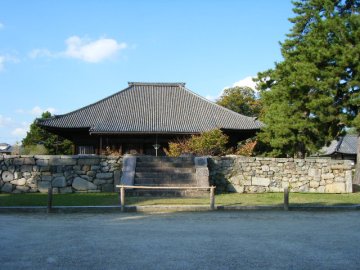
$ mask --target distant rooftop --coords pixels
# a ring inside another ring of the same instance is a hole
[[[332,141],[329,146],[323,147],[320,151],[321,155],[331,155],[336,153],[345,154],[352,154],[356,155],[357,153],[357,142],[358,136],[356,135],[346,135],[341,137],[340,137],[336,140]]]

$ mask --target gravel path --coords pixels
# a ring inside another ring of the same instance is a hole
[[[218,212],[150,214],[126,213],[106,214],[0,214],[0,269],[116,269],[330,269],[360,269],[360,211],[328,212],[273,211],[233,212]]]

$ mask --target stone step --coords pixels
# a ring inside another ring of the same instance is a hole
[[[135,171],[138,172],[144,172],[163,173],[169,174],[180,173],[195,173],[196,171],[197,170],[193,167],[179,167],[175,168],[171,167],[136,167]]]
[[[171,157],[162,157],[144,156],[140,156],[136,159],[138,163],[145,162],[160,162],[177,163],[181,163],[185,162],[192,163],[193,165],[194,159],[193,157],[175,157],[177,158]]]
[[[164,162],[137,162],[136,164],[136,168],[150,168],[148,167],[157,168],[193,168],[194,166],[194,164],[189,162],[178,163]]]
[[[175,179],[169,178],[135,178],[134,181],[135,185],[147,185],[152,186],[150,185],[161,186],[196,186],[196,180],[192,178],[186,178],[178,179],[180,178]]]
[[[165,178],[172,179],[187,179],[187,178],[191,179],[195,179],[195,174],[191,172],[190,173],[184,172],[174,172],[170,173],[166,172],[161,172],[147,171],[145,172],[135,172],[135,178],[157,178],[161,179]]]
[[[209,191],[199,190],[152,190],[154,189],[149,190],[145,190],[141,189],[142,190],[136,189],[132,189],[134,190],[128,190],[126,191],[126,195],[132,196],[151,197],[205,197],[209,196]]]

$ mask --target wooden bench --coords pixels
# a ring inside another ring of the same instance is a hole
[[[128,189],[143,189],[164,190],[210,190],[210,208],[211,210],[215,210],[215,186],[205,187],[185,187],[155,186],[143,186],[123,185],[117,185],[115,186],[119,188],[121,211],[125,211],[125,190]]]

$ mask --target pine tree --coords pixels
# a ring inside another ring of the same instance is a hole
[[[272,150],[269,154],[277,156],[284,156],[288,155],[302,157],[313,152],[343,132],[345,127],[354,126],[359,115],[360,93],[360,39],[360,31],[359,0],[303,0],[293,2],[295,17],[290,20],[293,26],[285,41],[281,45],[281,51],[284,59],[281,63],[276,63],[275,68],[258,74],[259,89],[263,91],[261,95],[264,108],[264,114],[261,120],[267,125],[258,137],[261,141],[271,146]]]
[[[73,150],[73,146],[72,142],[57,135],[50,133],[38,126],[36,120],[30,125],[30,129],[26,136],[22,141],[22,144],[25,149],[35,149],[36,152],[36,148],[33,146],[42,145],[45,147],[47,154],[72,154]],[[51,113],[49,112],[44,112],[40,118],[51,118]]]

